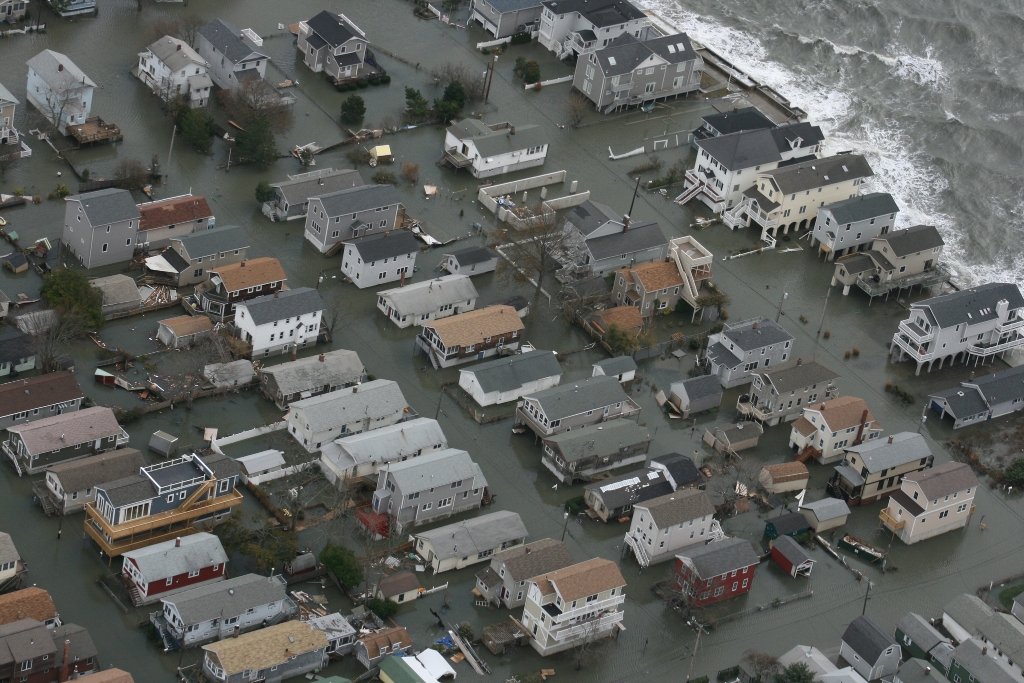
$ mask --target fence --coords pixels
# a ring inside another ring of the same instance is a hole
[[[498,209],[498,204],[494,198],[544,186],[564,182],[567,174],[566,170],[562,170],[546,174],[500,184],[479,187],[477,199],[490,211],[496,214]]]
[[[659,357],[664,353],[674,350],[674,348],[680,347],[686,342],[685,338],[681,339],[672,339],[658,343],[649,347],[634,350],[631,355],[635,361],[647,360],[654,357]]]
[[[223,455],[221,447],[229,445],[258,436],[285,429],[287,424],[284,420],[270,425],[255,428],[217,439],[214,439],[211,443],[211,448],[213,451]]]
[[[511,36],[491,41],[480,42],[476,44],[476,49],[480,49],[498,46],[507,43],[511,41]]]
[[[536,83],[525,84],[524,89],[529,90],[534,89],[538,86],[542,87],[566,82],[570,82],[574,79],[574,75],[565,76]]]
[[[442,385],[442,390],[461,407],[468,412],[475,421],[480,424],[487,424],[503,420],[512,416],[515,411],[514,407],[503,413],[499,412],[495,412],[491,414],[480,410],[472,405],[469,397],[462,388],[453,382],[449,382]],[[490,407],[495,411],[500,411],[501,407],[497,405]]]

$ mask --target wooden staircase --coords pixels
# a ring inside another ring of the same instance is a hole
[[[805,463],[813,457],[821,456],[821,452],[816,449],[812,446],[808,445],[795,456],[795,461]]]

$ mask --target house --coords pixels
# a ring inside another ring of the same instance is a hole
[[[89,675],[96,676],[89,683],[135,683],[133,678],[130,673],[116,668],[110,668]]]
[[[53,0],[47,0],[52,10],[58,15],[62,17],[66,17],[87,14],[93,14],[98,13],[97,4],[97,0],[69,0],[65,3],[57,2]]]
[[[368,669],[374,669],[382,659],[390,655],[404,654],[412,647],[412,641],[405,627],[394,627],[379,630],[361,637],[357,640],[354,649],[357,660]]]
[[[379,468],[392,462],[405,460],[448,448],[447,439],[436,420],[428,418],[417,418],[368,431],[343,437],[323,445],[320,457],[321,470],[329,481],[340,488],[349,485],[352,481],[365,478],[376,482]]]
[[[626,466],[644,462],[650,447],[652,435],[649,429],[638,425],[631,420],[619,418],[591,424],[578,429],[567,429],[542,438],[543,447],[542,462],[562,483],[571,485],[577,481],[591,481],[595,475]]]
[[[754,106],[742,107],[735,106],[730,110],[701,116],[702,125],[692,132],[691,145],[695,150],[699,149],[696,144],[697,141],[743,131],[775,128],[776,124]]]
[[[525,604],[526,586],[528,580],[535,576],[550,573],[574,564],[572,556],[564,542],[547,538],[526,544],[519,544],[493,554],[488,567],[477,574],[476,590],[489,602],[494,602],[507,608],[514,609]]]
[[[839,391],[833,381],[841,375],[816,362],[803,363],[801,359],[797,359],[796,366],[755,374],[749,392],[739,398],[736,407],[740,415],[753,418],[769,426],[773,426],[794,420],[801,416],[806,406],[821,401],[829,401],[837,397]]]
[[[262,49],[262,39],[251,29],[240,30],[225,20],[218,18],[210,22],[198,31],[198,53],[209,65],[208,75],[217,86],[225,90],[232,90],[246,80],[252,78],[264,79],[270,58]]]
[[[801,504],[799,510],[805,517],[811,528],[817,534],[830,529],[844,525],[851,510],[845,500],[829,497],[818,500]]]
[[[849,664],[867,681],[874,681],[895,673],[899,666],[902,656],[900,647],[891,636],[869,617],[859,616],[850,623],[841,638],[840,657]]]
[[[0,384],[0,429],[78,410],[84,396],[71,372],[54,372],[22,380]]]
[[[932,664],[938,664],[938,660],[929,660],[913,658],[901,663],[893,680],[898,680],[902,683],[949,683],[942,673],[942,669]],[[952,653],[952,646],[948,646],[950,657]]]
[[[795,537],[810,533],[810,526],[806,518],[800,512],[788,512],[767,520],[765,527],[765,535],[771,540],[784,536]]]
[[[36,365],[36,356],[33,344],[29,336],[20,332],[12,332],[0,338],[0,377],[7,376],[16,377],[18,373],[35,369]]]
[[[17,21],[22,19],[28,11],[29,0],[3,0],[0,4],[0,19],[8,21]]]
[[[205,107],[209,102],[211,81],[207,74],[210,65],[186,41],[166,35],[148,46],[145,51],[139,53],[139,63],[133,71],[135,76],[166,102],[180,98],[185,99],[192,108]]]
[[[218,266],[208,270],[208,279],[196,287],[196,295],[201,309],[214,320],[223,321],[233,317],[237,304],[283,290],[287,276],[279,260],[272,257],[262,257]]]
[[[759,558],[748,540],[737,538],[726,538],[704,545],[696,545],[685,548],[676,555],[676,564],[673,583],[683,599],[692,607],[700,607],[748,593],[751,589]]]
[[[0,321],[4,320],[7,317],[11,303],[9,297],[4,293],[0,290]],[[17,319],[15,319],[16,323],[17,325]]]
[[[369,55],[367,38],[364,32],[343,14],[336,14],[323,10],[309,20],[299,22],[296,46],[302,55],[305,65],[315,73],[323,72],[336,82],[359,78],[372,68],[366,62]]]
[[[950,415],[953,419],[953,428],[958,429],[979,422],[1004,416],[1024,409],[1024,365],[965,380],[960,386],[945,390],[929,396],[930,407],[940,414],[940,419]]]
[[[312,356],[272,366],[263,366],[259,372],[259,380],[261,391],[266,398],[275,402],[278,408],[286,410],[292,402],[334,391],[363,382],[367,376],[366,370],[356,352],[343,349],[338,349]]]
[[[83,124],[90,115],[96,84],[64,54],[45,49],[27,61],[28,73],[26,98],[61,135],[70,135],[72,126]]]
[[[19,141],[19,134],[15,126],[15,113],[19,100],[0,82],[0,145],[16,145]],[[12,4],[21,4],[12,2],[12,0],[0,0],[0,20],[6,15],[10,16]]]
[[[623,521],[631,516],[635,505],[674,491],[672,484],[666,477],[663,470],[646,468],[615,477],[594,482],[584,488],[584,500],[588,507],[587,515],[607,522],[611,519]]]
[[[150,615],[150,621],[164,640],[173,643],[176,650],[193,647],[212,641],[227,639],[240,634],[267,627],[271,621],[286,619],[297,612],[297,607],[287,598],[285,581],[279,576],[266,577],[255,574],[248,574],[189,589],[183,592],[161,598],[162,609]]]
[[[206,282],[210,276],[210,271],[219,267],[238,263],[246,259],[249,242],[244,230],[236,226],[225,226],[169,238],[170,248],[146,258],[144,270],[147,275],[162,283],[182,287]]]
[[[288,176],[288,180],[270,184],[273,194],[272,199],[262,205],[262,213],[272,220],[293,220],[306,217],[310,197],[337,192],[342,190],[365,185],[364,181],[355,169],[339,169],[325,168]]]
[[[526,327],[512,306],[495,305],[462,313],[424,324],[422,332],[416,336],[416,344],[429,358],[435,369],[446,368],[459,364],[494,356],[519,347],[522,332]]]
[[[809,577],[812,571],[815,562],[799,543],[788,536],[783,535],[776,538],[769,543],[771,549],[770,553],[773,560],[794,579],[800,576]]]
[[[456,675],[455,671],[442,654],[438,651],[428,648],[418,654],[407,656],[394,655],[387,657],[380,662],[380,679],[385,683],[437,683],[442,680],[454,679]]]
[[[466,451],[448,448],[419,456],[403,462],[391,463],[378,471],[378,479],[372,502],[372,510],[379,515],[387,515],[391,526],[400,531],[406,526],[413,526],[439,520],[464,511],[479,508],[487,494],[487,482],[478,464],[474,462]]]
[[[126,586],[136,606],[153,603],[174,594],[224,580],[227,576],[226,567],[228,558],[218,537],[210,533],[202,532],[126,552],[122,556],[123,560],[121,579]]]
[[[394,381],[379,379],[291,403],[286,418],[288,432],[311,453],[319,451],[325,444],[338,438],[369,431],[395,424],[407,416],[408,404],[399,387]]]
[[[623,230],[604,234],[593,234],[580,242],[567,263],[563,263],[564,267],[570,269],[576,274],[593,274],[603,276],[627,266],[663,260],[666,254],[668,242],[659,224],[654,222],[631,225],[627,219]]]
[[[396,281],[404,283],[406,279],[411,278],[415,268],[416,256],[420,248],[420,241],[410,232],[403,229],[367,235],[345,241],[342,261],[341,272],[346,276],[360,289]]]
[[[475,21],[480,24],[482,28],[496,39],[506,38],[521,33],[532,33],[536,26],[542,10],[541,0],[473,0],[471,6],[470,21]]]
[[[723,214],[723,223],[732,228],[757,226],[761,228],[761,239],[765,241],[777,239],[779,234],[814,227],[816,209],[841,200],[856,197],[864,184],[874,175],[864,155],[843,154],[831,157],[816,158],[756,173],[753,185],[743,192],[742,200]]]
[[[265,481],[269,481],[286,476],[290,473],[298,470],[294,467],[288,468],[282,451],[274,449],[270,449],[234,459],[240,468],[240,477],[243,483],[251,483],[258,485]]]
[[[463,274],[471,276],[494,271],[497,266],[498,254],[490,248],[477,246],[479,247],[470,247],[445,254],[445,259],[442,263],[442,267],[451,274]]]
[[[908,612],[896,623],[895,632],[895,639],[901,647],[904,662],[914,659],[932,660],[932,653],[945,646],[952,647],[949,638],[943,635],[925,618],[913,612]]]
[[[205,198],[201,196],[195,196],[188,194],[138,205],[138,209],[141,216],[138,239],[140,245],[152,249],[168,246],[173,238],[180,238],[188,234],[205,231],[214,227],[215,218]]]
[[[157,339],[166,346],[173,349],[188,348],[198,341],[212,337],[213,333],[213,324],[209,317],[198,315],[184,315],[158,321]]]
[[[424,591],[415,573],[410,571],[401,571],[386,576],[380,579],[376,586],[375,598],[399,603],[410,602],[418,598],[420,593]]]
[[[433,568],[435,574],[454,569],[459,569],[488,560],[494,554],[525,542],[527,531],[519,515],[510,511],[499,511],[412,535],[415,551],[423,560],[425,564]]]
[[[597,362],[592,365],[592,377],[607,376],[615,377],[619,382],[624,384],[632,381],[635,377],[637,366],[635,360],[630,356],[619,356],[602,360]]]
[[[901,477],[899,489],[891,493],[887,507],[880,512],[881,522],[908,545],[950,531],[964,527],[975,510],[974,502],[978,481],[967,463],[949,462],[932,468],[915,471]]]
[[[0,587],[6,590],[19,587],[21,575],[25,573],[26,567],[9,534],[0,530]]]
[[[605,114],[634,105],[641,105],[693,93],[700,89],[703,70],[703,60],[694,50],[686,34],[657,35],[641,40],[628,33],[623,33],[603,47],[596,48],[577,61],[572,86],[594,102],[595,108]]]
[[[100,278],[90,279],[91,286],[101,291],[102,295],[102,313],[106,321],[130,315],[142,307],[142,297],[138,286],[132,278],[122,274],[118,274]]]
[[[215,453],[202,455],[190,454],[143,467],[135,474],[95,486],[95,501],[86,504],[85,531],[108,557],[116,557],[125,552],[198,532],[197,524],[207,530],[231,514],[242,503],[242,495],[236,490],[239,476],[238,466],[231,458]]]
[[[992,618],[995,614],[994,610],[984,601],[975,595],[963,593],[944,605],[941,621],[943,628],[955,641],[962,642],[973,639],[978,633],[981,626]]]
[[[141,215],[128,190],[110,188],[66,197],[62,242],[86,269],[130,261],[135,252]]]
[[[895,218],[899,208],[892,196],[884,191],[855,196],[819,207],[810,241],[812,247],[817,246],[819,256],[825,254],[827,261],[832,261],[839,257],[863,251],[879,237],[889,232],[895,226]]]
[[[718,375],[710,374],[685,379],[671,384],[669,392],[668,403],[686,418],[695,413],[699,413],[719,408],[723,397],[723,390]]]
[[[306,622],[293,621],[279,624],[251,633],[209,644],[204,646],[203,673],[212,680],[219,680],[228,683],[240,683],[254,679],[273,683],[319,670],[328,663],[327,638],[323,631],[315,628]]]
[[[299,554],[293,559],[284,563],[284,572],[286,580],[289,585],[318,578],[327,574],[327,568],[324,564],[319,562],[316,555],[311,552],[304,552]],[[298,467],[289,469],[300,469]]]
[[[682,549],[692,545],[707,543],[714,536],[722,534],[720,528],[713,517],[715,509],[708,495],[703,491],[695,489],[685,489],[672,492],[635,504],[630,527],[624,539],[624,552],[632,552],[642,568],[672,559]]]
[[[627,0],[544,0],[541,15],[538,41],[546,48],[556,54],[558,58],[577,57],[595,49],[606,46],[620,35],[627,33],[640,40],[646,40],[649,34],[651,21],[639,8]]]
[[[667,480],[672,484],[674,490],[697,487],[701,488],[705,481],[705,476],[698,470],[690,457],[675,453],[671,453],[652,458],[648,464],[648,468],[662,471]]]
[[[475,400],[477,404],[484,407],[518,400],[524,395],[541,391],[558,385],[562,376],[562,369],[556,354],[550,351],[534,350],[499,358],[460,371],[459,386]]]
[[[517,405],[515,420],[516,424],[525,424],[540,437],[544,438],[570,430],[620,418],[630,418],[640,413],[640,406],[628,397],[615,377],[598,376],[559,386],[525,396]]]
[[[3,442],[2,449],[14,466],[18,474],[37,474],[54,464],[78,459],[125,446],[128,441],[128,434],[119,426],[112,410],[105,407],[93,407],[8,427],[8,439]]]
[[[470,278],[464,275],[449,275],[377,293],[377,308],[399,327],[404,328],[416,324],[423,324],[474,309],[478,293]]]
[[[894,230],[875,238],[869,250],[845,256],[837,260],[831,285],[842,284],[844,296],[849,293],[851,286],[855,284],[871,297],[914,286],[927,286],[940,283],[948,279],[948,273],[938,265],[945,243],[935,226],[918,225],[901,230]]]
[[[828,483],[828,492],[835,497],[842,498],[852,504],[868,504],[886,496],[900,488],[902,480],[910,474],[924,471],[932,466],[934,457],[921,434],[910,432],[902,432],[890,436],[885,440],[877,440],[846,447],[842,464],[835,468],[836,472]]]
[[[703,365],[710,369],[710,374],[716,375],[724,388],[731,388],[751,382],[757,370],[780,364],[788,360],[794,339],[786,330],[773,320],[764,318],[755,318],[725,325],[723,330],[709,336],[708,343],[701,360]]]
[[[800,663],[808,667],[812,674],[814,683],[821,683],[822,675],[837,671],[837,667],[818,649],[810,646],[802,645],[797,645],[779,657],[778,662],[784,668]]]
[[[889,362],[899,362],[911,357],[917,364],[916,375],[927,364],[929,373],[937,360],[940,368],[948,361],[950,365],[962,359],[965,364],[973,360],[976,365],[994,357],[1005,357],[1006,353],[1024,346],[1024,336],[1021,332],[1019,323],[1024,317],[1024,298],[1015,283],[990,283],[942,295],[911,304],[909,317],[900,323],[898,331],[893,336]]]
[[[527,583],[527,595],[521,622],[533,636],[529,642],[542,657],[572,648],[581,641],[594,641],[616,635],[620,629],[624,614],[620,607],[624,602],[625,580],[615,562],[602,558],[595,558],[530,578]]]
[[[255,376],[253,362],[244,358],[226,363],[216,363],[204,365],[203,376],[204,380],[216,388],[242,387],[251,384]]]
[[[352,624],[338,612],[335,612],[324,616],[316,616],[306,621],[312,628],[323,631],[328,641],[327,653],[332,659],[350,653],[353,649],[357,633]]]
[[[846,447],[877,439],[883,429],[876,421],[865,401],[856,397],[840,397],[804,407],[803,416],[794,421],[789,440],[790,447],[798,449],[798,459],[805,461],[813,456],[821,464],[830,464],[840,461],[844,456]]]
[[[67,515],[84,510],[87,503],[95,500],[95,488],[99,485],[136,474],[147,464],[141,452],[132,448],[123,448],[68,462],[59,463],[46,468],[45,484],[47,491],[60,514]]]
[[[641,311],[641,315],[648,318],[656,313],[663,313],[673,311],[681,297],[680,291],[685,285],[674,261],[662,260],[638,265],[620,270],[616,274],[613,289],[616,302],[628,306],[635,306]]]
[[[719,453],[733,453],[750,448],[756,447],[759,439],[763,432],[763,428],[758,422],[741,422],[729,425],[718,425],[713,428],[706,428],[702,441],[713,448]]]
[[[446,129],[443,160],[457,169],[466,167],[475,178],[485,178],[543,165],[548,149],[548,139],[542,127],[534,124],[515,126],[507,122],[488,124],[477,118],[466,118],[451,125]]]
[[[34,586],[0,595],[0,627],[13,623],[22,619],[30,619],[40,622],[46,627],[51,629],[61,625],[61,621],[55,605],[50,595],[46,590]]]
[[[767,465],[762,468],[757,479],[762,486],[769,494],[777,494],[803,490],[807,488],[809,477],[809,471],[803,463],[794,461]]]
[[[52,683],[95,674],[100,668],[97,649],[86,629],[74,624],[66,624],[49,629],[36,619],[24,618],[0,627],[0,652],[5,653],[0,660],[0,680],[24,680],[33,683]]]
[[[341,248],[339,243],[370,234],[393,230],[398,226],[399,212],[402,207],[395,186],[374,184],[356,186],[330,193],[321,194],[309,197],[304,234],[317,250],[329,256]]]
[[[1019,683],[1021,675],[1015,673],[1005,662],[1000,660],[994,651],[990,652],[988,647],[973,639],[960,643],[954,650],[951,656],[950,667],[947,675],[950,680],[969,680],[973,678],[977,681],[987,683]]]
[[[595,335],[601,338],[615,326],[635,337],[642,331],[645,324],[638,307],[622,305],[591,313],[587,318],[587,324]]]
[[[303,287],[285,290],[235,303],[235,324],[238,337],[252,344],[252,357],[266,357],[273,353],[295,353],[301,348],[317,344],[325,304],[315,288]]]

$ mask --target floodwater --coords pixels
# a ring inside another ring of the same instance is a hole
[[[404,86],[418,87],[429,99],[437,95],[426,68],[449,60],[483,70],[487,59],[472,48],[484,35],[415,19],[411,4],[397,0],[276,3],[269,0],[191,0],[188,7],[146,2],[140,14],[133,3],[104,4],[99,18],[64,21],[44,14],[49,32],[0,42],[0,80],[24,102],[25,60],[46,47],[68,54],[99,86],[93,112],[122,127],[124,142],[74,154],[75,166],[108,176],[118,158],[160,155],[169,179],[157,189],[161,198],[192,191],[207,196],[220,225],[243,225],[251,238],[250,257],[273,255],[281,259],[292,287],[317,285],[328,302],[341,301],[342,316],[333,347],[354,349],[374,376],[396,380],[417,413],[438,417],[452,446],[466,449],[480,463],[499,508],[519,512],[533,539],[562,535],[562,503],[582,490],[557,487],[530,438],[511,435],[508,420],[481,427],[437,390],[442,382],[457,379],[457,368],[438,372],[414,353],[414,329],[396,330],[375,310],[373,290],[360,291],[337,280],[339,258],[325,259],[304,243],[301,222],[269,223],[252,197],[256,182],[302,171],[291,157],[262,172],[245,166],[222,170],[228,150],[218,141],[210,158],[177,145],[168,165],[171,123],[145,88],[128,74],[155,18],[193,12],[259,30],[273,59],[270,80],[299,79],[294,129],[278,139],[279,150],[313,141],[326,146],[344,137],[334,118],[344,96],[301,67],[289,35],[279,35],[278,25],[309,17],[325,7],[345,13],[366,31],[393,80],[390,85],[362,90],[371,124],[401,112]],[[761,566],[751,594],[721,606],[718,614],[751,611],[740,618],[721,621],[691,658],[696,633],[648,589],[670,570],[665,564],[639,574],[634,563],[622,563],[628,583],[624,634],[594,648],[578,673],[569,654],[542,660],[528,648],[504,660],[483,652],[498,680],[553,667],[568,681],[628,681],[714,674],[753,648],[778,654],[799,643],[833,651],[846,624],[861,611],[866,585],[818,549],[812,578],[794,581],[770,564]],[[918,429],[922,397],[968,377],[962,366],[914,378],[912,365],[887,365],[885,345],[905,312],[905,302],[877,301],[869,308],[865,296],[832,294],[824,322],[831,340],[814,343],[832,269],[806,250],[714,262],[714,281],[731,296],[730,320],[774,315],[785,291],[781,322],[796,338],[795,356],[826,364],[841,373],[840,392],[865,398],[887,433]],[[516,55],[539,60],[544,79],[571,73],[537,45],[515,47],[498,60],[489,103],[469,105],[488,120],[544,125],[552,145],[544,171],[563,169],[597,200],[628,212],[634,183],[626,174],[638,159],[608,161],[608,149],[618,153],[668,138],[671,146],[658,154],[669,166],[690,151],[674,145],[714,104],[701,99],[680,100],[649,115],[590,116],[579,131],[561,130],[566,84],[526,93],[510,72]],[[64,620],[88,626],[104,664],[127,668],[139,681],[169,681],[177,665],[197,660],[198,652],[164,656],[137,626],[145,611],[123,615],[95,582],[109,568],[81,535],[82,516],[64,519],[62,540],[57,541],[58,522],[32,506],[29,482],[0,467],[0,528],[10,533],[30,568],[29,581],[50,590]],[[892,544],[893,573],[867,568],[873,588],[866,612],[888,627],[909,609],[933,617],[953,595],[1019,572],[1024,553],[1019,543],[1024,526],[1020,497],[982,487],[970,527],[911,547]],[[458,247],[481,243],[468,224],[479,221],[489,231],[496,222],[472,200],[476,184],[468,175],[438,169],[433,162],[441,155],[442,129],[429,125],[388,137],[398,161],[420,164],[420,182],[442,187],[441,198],[425,201],[420,187],[398,189],[410,215],[424,220],[429,232],[441,240],[466,236]],[[132,446],[143,450],[154,429],[169,431],[189,445],[200,446],[198,427],[215,426],[225,435],[281,419],[274,405],[251,393],[201,401],[192,412],[171,409],[127,424]],[[658,359],[644,363],[632,392],[643,409],[639,419],[654,430],[653,456],[674,451],[710,458],[699,442],[701,427],[733,419],[737,389],[727,392],[721,411],[698,419],[697,430],[662,416],[652,395],[690,369],[692,353],[682,360]],[[30,138],[35,155],[6,173],[0,192],[19,187],[43,196],[70,170],[42,143]],[[569,351],[589,342],[580,330],[567,328],[544,298],[522,290],[535,301],[524,336],[539,348]],[[476,632],[507,615],[472,606],[473,569],[421,579],[426,587],[448,581],[451,608],[445,620],[472,623]],[[566,539],[575,558],[618,558],[625,526],[570,522]],[[154,349],[155,320],[178,314],[173,310],[106,324],[100,334],[106,342],[137,354]],[[63,204],[45,201],[4,214],[26,243],[41,236],[60,237]],[[658,220],[670,237],[690,233],[691,214],[658,194],[639,194],[632,215],[635,221]],[[79,383],[98,404],[131,406],[137,400],[126,392],[95,385],[90,378],[100,353],[88,340],[75,348]],[[757,448],[742,453],[739,477],[755,477],[761,465],[790,459],[787,427],[769,428]],[[426,647],[440,636],[427,608],[439,609],[443,592],[402,608],[395,621],[408,627],[417,647]],[[718,257],[754,244],[756,234],[730,231],[719,225],[696,235]],[[890,540],[878,531],[878,504],[853,511],[848,530],[883,548]],[[763,519],[753,512],[722,522],[726,532],[762,543]],[[317,548],[327,541],[352,543],[346,521],[305,532],[299,542]],[[940,463],[948,460],[949,426],[930,419],[923,430]],[[33,273],[17,276],[1,273],[0,290],[35,297],[40,281]],[[485,305],[511,296],[511,290],[487,274],[474,280]],[[571,354],[565,364],[565,382],[588,376],[597,352]],[[897,405],[882,389],[891,380],[919,397],[916,406]],[[416,280],[433,275],[444,249],[420,256]],[[809,500],[820,498],[831,469],[813,466]],[[661,335],[701,329],[673,316],[657,322]],[[350,166],[343,150],[317,157],[318,168]],[[773,600],[811,589],[814,596],[773,609]],[[356,677],[359,667],[349,658],[328,671]],[[330,607],[347,611],[349,602],[329,589]],[[844,361],[844,351],[857,347],[860,357]],[[732,487],[736,474],[711,485]],[[246,513],[259,509],[247,493]],[[406,58],[412,66],[385,55],[384,50]],[[24,106],[17,125],[27,131]],[[459,676],[475,676],[464,664]]]

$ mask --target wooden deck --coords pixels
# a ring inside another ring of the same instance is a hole
[[[73,136],[80,146],[86,144],[107,143],[120,141],[124,138],[118,125],[107,123],[97,116],[87,119],[83,124],[69,127],[69,132]]]

